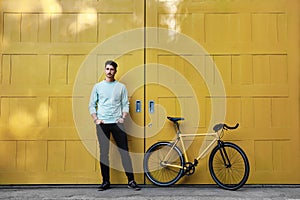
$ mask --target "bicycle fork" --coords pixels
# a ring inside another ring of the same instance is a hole
[[[218,140],[218,144],[220,153],[223,161],[224,162],[224,166],[227,168],[230,168],[231,167],[231,163],[229,157],[228,159],[228,155],[224,147],[224,142],[220,140]]]

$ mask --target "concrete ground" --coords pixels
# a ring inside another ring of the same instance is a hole
[[[27,199],[36,200],[59,199],[63,200],[86,199],[96,199],[135,200],[193,200],[197,199],[220,200],[234,200],[238,199],[255,200],[267,200],[271,199],[278,200],[300,200],[300,185],[282,186],[246,186],[236,191],[229,191],[221,189],[216,186],[190,185],[189,186],[183,185],[177,185],[170,187],[162,188],[164,187],[144,186],[142,184],[142,190],[138,191],[129,190],[126,185],[112,185],[111,189],[104,191],[98,191],[96,185],[80,185],[82,186],[74,185],[60,185],[54,186],[52,185],[48,186],[46,185],[34,186],[0,186],[0,199],[10,200],[11,199]]]

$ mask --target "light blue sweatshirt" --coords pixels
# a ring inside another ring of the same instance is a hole
[[[128,93],[125,85],[117,81],[112,82],[108,82],[104,80],[96,84],[95,84],[91,93],[89,105],[89,110],[90,114],[96,113],[98,119],[104,120],[104,123],[108,124],[112,123],[116,123],[116,121],[122,117],[122,112],[129,112],[129,108]]]

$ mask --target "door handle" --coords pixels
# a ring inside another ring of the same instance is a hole
[[[149,103],[149,113],[154,113],[154,104],[155,104],[154,100],[150,100]]]
[[[141,112],[141,101],[140,100],[136,100],[135,104],[135,108],[136,112],[139,112],[137,113]]]

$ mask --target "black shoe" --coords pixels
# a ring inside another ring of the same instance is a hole
[[[141,189],[136,183],[134,180],[130,181],[128,184],[128,188],[136,190],[136,191]]]
[[[99,188],[99,191],[103,191],[109,189],[110,187],[110,183],[106,181],[102,183]]]

